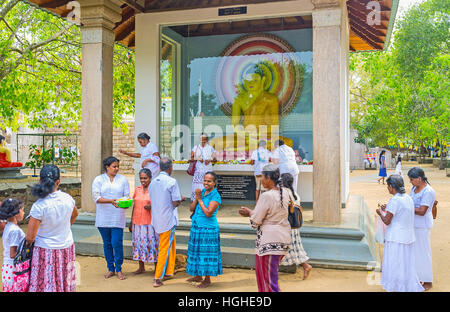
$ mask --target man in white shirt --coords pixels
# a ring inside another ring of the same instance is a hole
[[[159,234],[160,240],[158,254],[158,258],[153,286],[156,287],[163,285],[161,279],[165,280],[173,277],[175,265],[176,249],[176,245],[175,228],[178,224],[178,214],[177,207],[186,199],[181,193],[177,181],[170,176],[173,169],[172,162],[168,157],[163,157],[160,161],[160,173],[157,177],[153,178],[149,188],[149,194],[151,201],[151,206],[152,218],[151,223],[155,230]]]
[[[276,149],[275,150],[272,155],[272,160],[274,164],[278,164],[280,172],[280,175],[284,173],[289,173],[293,176],[294,180],[293,185],[294,191],[298,192],[297,191],[298,177],[299,173],[299,169],[297,164],[294,150],[290,147],[284,144],[284,140],[277,140],[274,145]]]
[[[259,142],[258,149],[254,151],[251,156],[251,164],[254,165],[254,171],[256,186],[256,202],[258,201],[260,193],[267,190],[262,186],[261,180],[262,172],[262,168],[269,163],[270,156],[270,152],[266,148],[266,140],[260,140]]]

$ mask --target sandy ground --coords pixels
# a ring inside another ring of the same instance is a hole
[[[123,270],[128,279],[122,281],[115,277],[106,280],[102,277],[106,272],[106,263],[102,257],[93,257],[77,256],[77,264],[79,268],[77,292],[107,291],[119,292],[123,291],[134,292],[203,292],[185,281],[189,276],[182,269],[177,272],[174,279],[165,282],[165,286],[158,288],[152,288],[153,272],[153,264],[146,265],[147,272],[138,276],[131,273],[138,268],[137,262],[125,260]],[[302,281],[303,273],[300,269],[294,274],[280,273],[279,281],[282,291],[293,292],[311,291],[316,292],[332,291],[343,292],[377,292],[384,291],[378,283],[381,277],[380,273],[361,271],[338,270],[314,268],[308,279]],[[432,291],[450,291],[450,267],[448,259],[450,259],[450,246],[449,231],[447,225],[450,221],[450,178],[445,176],[445,171],[440,171],[430,165],[424,165],[423,167],[430,182],[437,194],[438,206],[438,217],[431,232],[431,239],[433,260],[434,284]],[[350,175],[350,193],[363,195],[370,209],[375,211],[378,202],[386,203],[390,197],[385,185],[380,185],[376,182],[377,171],[354,170]],[[212,284],[207,291],[236,292],[242,292],[257,291],[255,275],[253,270],[225,268],[222,276],[212,277]],[[403,170],[406,174],[408,168],[417,164],[415,163],[405,163]],[[408,193],[412,185],[407,183],[406,183]],[[388,174],[394,172],[388,170]]]

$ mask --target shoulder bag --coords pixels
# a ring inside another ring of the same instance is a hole
[[[196,165],[197,161],[195,160],[192,163],[191,161],[187,170],[187,174],[193,176],[194,176],[195,172]],[[198,145],[194,153],[194,160],[195,158],[195,156],[198,149]]]
[[[14,292],[28,292],[30,282],[31,264],[32,257],[34,245],[34,243],[29,247],[26,246],[26,239],[24,238],[20,244],[13,262],[15,268],[14,277]]]
[[[291,196],[290,198],[288,210],[288,220],[292,229],[296,229],[300,228],[303,224],[302,207],[293,203]]]

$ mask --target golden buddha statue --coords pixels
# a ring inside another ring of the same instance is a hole
[[[267,139],[267,147],[270,151],[275,140],[283,139],[287,145],[292,146],[292,139],[279,136],[279,101],[276,95],[265,90],[265,77],[256,72],[245,75],[243,82],[243,90],[236,97],[232,105],[232,124],[234,128],[234,133],[226,136],[212,139],[209,143],[218,151],[250,151],[256,150],[260,139]]]

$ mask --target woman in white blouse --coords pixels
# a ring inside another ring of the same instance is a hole
[[[195,190],[198,189],[203,190],[204,188],[203,181],[204,183],[204,177],[207,172],[213,171],[212,164],[213,161],[216,161],[216,151],[212,146],[208,144],[208,136],[202,133],[200,137],[200,141],[201,143],[197,145],[192,149],[189,162],[196,162],[194,176],[193,175],[192,187],[191,200],[194,201],[195,199]]]
[[[276,164],[279,166],[280,174],[289,173],[291,174],[294,180],[293,183],[293,189],[297,192],[299,169],[296,160],[295,153],[293,149],[285,144],[283,140],[277,140],[274,145],[276,148],[273,152],[271,157],[274,164]]]
[[[150,142],[150,136],[146,133],[140,133],[137,137],[138,142],[142,148],[140,153],[135,153],[129,152],[119,149],[119,152],[128,156],[135,158],[140,158],[141,166],[142,168],[146,168],[150,169],[154,178],[158,175],[160,171],[159,169],[160,155],[157,147],[154,143]]]
[[[410,196],[405,193],[403,178],[398,175],[391,175],[387,180],[387,187],[390,194],[394,195],[389,201],[387,205],[383,205],[381,208],[377,209],[377,213],[387,226],[385,236],[384,253],[382,267],[382,274],[381,283],[383,288],[387,291],[410,292],[417,292],[425,290],[420,283],[418,275],[416,271],[416,259],[413,246],[415,241],[414,226],[414,204]],[[386,215],[382,214],[381,210],[386,211]]]
[[[70,195],[58,190],[60,182],[60,172],[58,167],[54,165],[45,165],[40,172],[40,182],[31,188],[31,193],[39,199],[32,205],[29,216],[30,218],[26,238],[28,247],[34,242],[33,254],[31,264],[30,283],[29,292],[74,292],[76,289],[75,254],[75,247],[71,230],[71,226],[74,222],[78,214],[74,199]]]
[[[432,208],[434,204],[436,195],[432,187],[430,186],[423,170],[417,166],[408,170],[408,176],[413,187],[410,193],[410,195],[414,202],[415,214],[414,227],[416,238],[414,246],[416,257],[416,266],[417,272],[425,290],[432,288],[433,275],[432,268],[432,259],[430,237],[430,231],[433,226]]]
[[[103,239],[104,253],[107,264],[108,272],[104,277],[109,278],[113,276],[117,273],[119,279],[123,280],[125,277],[121,269],[123,262],[123,231],[126,225],[126,217],[124,209],[118,207],[117,200],[124,197],[129,197],[130,192],[129,183],[125,176],[118,174],[119,168],[119,160],[111,155],[103,161],[103,165],[105,172],[94,179],[92,186],[92,195],[96,205],[96,216],[95,225],[98,229]]]

